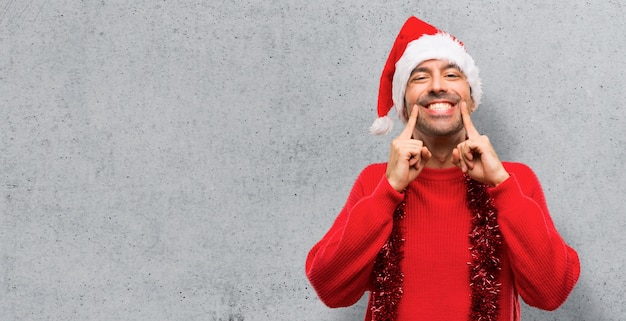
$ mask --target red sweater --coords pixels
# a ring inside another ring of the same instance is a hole
[[[423,320],[467,320],[470,310],[469,268],[467,262],[471,261],[469,251],[470,212],[467,207],[465,179],[458,168],[440,170],[425,168],[408,187],[403,231],[405,240],[402,268],[404,275],[404,294],[398,308],[399,314],[398,321]],[[497,187],[488,189],[498,209],[498,221],[504,241],[502,249],[502,270],[499,277],[502,284],[499,305],[499,321],[519,320],[520,309],[518,295],[528,304],[546,310],[554,310],[565,301],[577,281],[580,271],[579,259],[576,252],[566,244],[556,230],[548,212],[542,189],[535,175],[529,167],[518,163],[503,163],[511,177]],[[403,195],[392,188],[385,177],[386,164],[374,164],[365,168],[358,178],[343,209],[328,232],[310,251],[306,263],[306,274],[321,300],[330,307],[343,307],[353,305],[371,288],[371,274],[376,255],[387,240],[392,228],[394,210],[403,199]],[[369,304],[365,320],[371,320]]]

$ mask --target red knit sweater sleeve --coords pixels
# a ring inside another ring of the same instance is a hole
[[[377,254],[387,240],[392,228],[394,210],[403,199],[403,195],[394,190],[389,184],[384,175],[385,164],[374,164],[364,169],[355,183],[349,195],[347,202],[329,230],[317,244],[310,250],[306,262],[306,275],[322,302],[331,307],[345,307],[356,303],[369,288],[371,271]]]
[[[577,281],[580,273],[580,263],[576,251],[566,244],[557,231],[550,216],[541,186],[536,176],[530,168],[522,164],[516,163],[505,163],[505,167],[511,175],[509,179],[490,191],[498,209],[498,220],[509,255],[516,289],[527,304],[545,310],[554,310],[564,303]]]

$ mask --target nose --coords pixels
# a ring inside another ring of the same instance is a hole
[[[436,75],[431,78],[430,88],[430,92],[437,94],[443,92],[447,92],[447,84],[443,76],[444,75]]]

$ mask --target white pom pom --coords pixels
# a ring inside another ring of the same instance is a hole
[[[380,117],[376,119],[369,129],[370,133],[377,136],[389,134],[388,133],[392,130],[393,126],[393,120],[388,116],[383,116],[385,117]]]

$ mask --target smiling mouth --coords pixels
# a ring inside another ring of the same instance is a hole
[[[452,104],[448,103],[434,103],[427,106],[427,108],[431,110],[442,111],[448,110],[452,108],[453,107]]]

